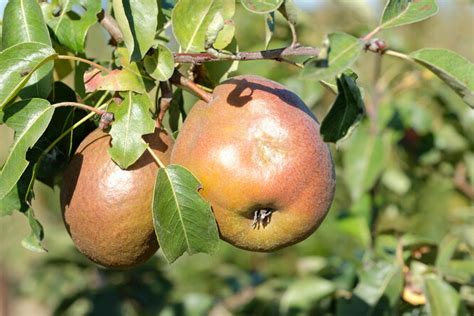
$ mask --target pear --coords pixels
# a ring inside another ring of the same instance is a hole
[[[132,166],[124,170],[113,162],[108,152],[110,145],[111,137],[98,129],[87,136],[81,143],[65,171],[61,191],[61,204],[64,223],[77,249],[96,263],[106,267],[119,268],[125,268],[137,265],[145,261],[153,255],[159,247],[155,236],[152,218],[152,200],[155,181],[159,167],[147,150]],[[154,133],[144,137],[154,152],[165,164],[169,163],[173,140],[169,135],[158,129]]]
[[[335,175],[333,162],[328,145],[324,143],[319,132],[319,123],[301,99],[281,84],[256,76],[239,76],[230,79],[217,86],[209,103],[200,100],[193,106],[184,123],[172,151],[171,163],[183,165],[198,178],[202,185],[200,192],[211,204],[222,239],[237,247],[253,251],[273,251],[296,243],[305,239],[317,229],[325,217],[333,199],[335,188]]]

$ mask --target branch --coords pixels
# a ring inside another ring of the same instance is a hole
[[[171,83],[177,86],[185,89],[197,96],[204,101],[208,103],[212,100],[212,94],[207,92],[201,88],[195,83],[182,75],[176,68],[170,80]]]
[[[170,107],[173,95],[171,88],[168,82],[169,81],[160,81],[159,86],[159,87],[161,91],[161,95],[158,102],[159,104],[158,112],[157,121],[158,126],[161,127],[162,126],[162,122],[165,114],[169,108]]]
[[[298,46],[294,47],[287,47],[269,50],[250,52],[239,52],[232,55],[228,55],[224,59],[209,53],[174,53],[174,60],[178,63],[194,63],[213,62],[227,60],[243,61],[250,60],[270,60],[285,61],[285,57],[298,56],[318,56],[320,52],[319,48]]]
[[[284,62],[294,63],[285,59],[285,57],[298,56],[318,56],[320,52],[319,48],[299,46],[296,42],[296,34],[294,29],[292,27],[293,41],[292,46],[282,48],[253,52],[240,52],[223,57],[208,53],[174,53],[174,59],[176,63],[193,63],[214,62],[226,60],[234,60],[238,61],[253,60],[274,60]],[[103,11],[99,14],[99,21],[117,44],[123,41],[123,35],[115,19],[109,14],[108,14]]]
[[[99,13],[98,17],[100,23],[104,28],[110,35],[113,41],[115,46],[123,41],[123,33],[122,33],[116,20],[109,14],[103,10]]]
[[[471,199],[474,199],[474,187],[470,185],[466,179],[467,177],[466,173],[467,173],[466,167],[463,163],[459,163],[456,167],[453,181],[457,189],[464,193],[465,195]]]

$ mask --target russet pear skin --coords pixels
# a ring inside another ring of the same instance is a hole
[[[107,134],[98,129],[87,136],[80,145],[65,171],[61,191],[61,203],[64,223],[75,245],[80,251],[94,262],[106,267],[115,268],[128,268],[139,264],[147,260],[156,252],[159,247],[153,227],[151,206],[155,181],[159,167],[147,151],[131,166],[124,170],[113,162],[108,152],[110,145],[111,137]],[[164,132],[157,129],[154,134],[149,134],[144,137],[154,152],[165,164],[169,163],[173,139]]]
[[[319,124],[314,116],[299,97],[279,83],[256,76],[238,76],[225,81],[214,90],[212,102],[198,101],[191,110],[184,123],[172,152],[171,163],[182,165],[194,174],[202,184],[200,192],[211,204],[222,239],[240,248],[255,251],[273,251],[296,243],[305,239],[317,229],[325,217],[333,199],[335,188],[335,175],[333,162],[328,146],[323,141],[319,131]]]

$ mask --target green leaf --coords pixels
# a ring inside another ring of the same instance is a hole
[[[28,203],[31,197],[28,191],[30,184],[32,180],[32,173],[33,169],[30,164],[18,181],[13,187],[8,194],[5,195],[0,201],[0,217],[10,215],[15,211],[26,212],[29,208]]]
[[[4,11],[3,24],[2,43],[3,49],[25,42],[36,42],[51,46],[51,41],[47,27],[43,19],[42,11],[36,0],[13,0],[8,2]],[[33,73],[25,88],[21,93],[23,98],[28,98],[35,97],[46,98],[49,94],[51,90],[53,78],[52,74],[53,62],[49,62]]]
[[[320,130],[321,133],[325,142],[336,142],[341,138],[345,137],[350,128],[360,120],[364,112],[364,103],[359,89],[354,78],[343,73],[341,77],[336,79],[338,88],[338,94],[329,112],[322,122]]]
[[[259,14],[263,14],[271,12],[277,10],[283,2],[283,0],[242,0],[241,2],[245,9],[246,9],[251,12]]]
[[[142,80],[136,74],[125,69],[115,69],[109,73],[103,75],[99,69],[94,69],[85,73],[84,74],[84,84],[86,92],[103,91],[131,91],[142,94],[146,94],[146,90]]]
[[[91,70],[85,73],[83,78],[86,92],[92,92],[97,90],[104,91],[132,91],[137,93],[144,94],[149,91],[154,87],[154,82],[153,78],[149,77],[136,62],[130,62],[128,59],[128,50],[123,47],[121,48],[117,48],[115,52],[117,60],[116,61],[117,65],[121,69],[115,69],[108,73],[103,75],[100,70],[96,69]]]
[[[172,21],[173,31],[176,39],[185,52],[195,51],[199,52],[205,50],[205,37],[209,27],[217,12],[219,12],[223,18],[225,23],[223,30],[219,32],[214,47],[217,49],[223,49],[231,42],[234,35],[235,28],[232,20],[235,10],[235,5],[234,1],[218,0],[202,0],[198,1],[192,0],[180,0],[176,5],[172,13]]]
[[[112,146],[109,150],[112,159],[124,170],[138,160],[148,146],[142,138],[142,135],[154,132],[155,123],[151,116],[150,111],[151,103],[147,95],[136,95],[129,91],[126,97],[119,105],[114,103],[109,107],[109,111],[114,113],[115,118],[110,131],[112,138]]]
[[[225,23],[224,19],[219,11],[218,10],[215,14],[208,27],[205,36],[205,43],[204,47],[206,50],[212,47],[216,41],[219,33],[221,31],[224,29]]]
[[[156,0],[131,1],[129,0],[113,0],[113,7],[116,19],[123,34],[125,44],[130,54],[128,59],[136,61],[142,59],[153,43],[158,23],[158,4]]]
[[[3,20],[2,45],[4,49],[23,42],[39,42],[51,46],[51,41],[47,27],[43,19],[42,11],[36,0],[9,0],[4,11]]]
[[[57,0],[50,3],[44,3],[45,8],[44,11],[47,23],[53,31],[59,43],[67,47],[75,52],[84,52],[86,35],[90,27],[97,22],[97,14],[102,10],[101,1],[93,0]]]
[[[184,111],[184,102],[183,93],[182,89],[177,88],[174,92],[168,112],[169,116],[169,125],[172,132],[176,132],[184,121],[186,114]]]
[[[372,188],[384,168],[389,152],[388,134],[377,135],[370,132],[367,123],[358,127],[348,142],[346,150],[343,157],[344,167],[344,171],[345,180],[350,190],[353,201],[357,201],[361,197],[363,193]]]
[[[389,0],[385,6],[381,21],[380,28],[385,29],[422,21],[438,13],[438,7],[435,0],[419,0],[415,1],[411,0]]]
[[[56,54],[54,50],[50,46],[40,43],[20,43],[4,50],[0,54],[0,110],[10,101],[14,98],[17,94],[27,83],[35,71],[43,65],[54,58]]]
[[[275,16],[273,11],[265,16],[265,49],[268,49],[269,44],[272,38],[273,34],[275,30]]]
[[[29,163],[26,159],[26,153],[35,143],[41,136],[46,129],[54,113],[54,109],[47,100],[39,99],[30,99],[20,101],[4,109],[3,122],[15,131],[14,137],[14,141],[6,161],[0,173],[0,199],[4,198],[13,188],[27,168]]]
[[[280,302],[280,310],[283,315],[291,314],[290,315],[301,313],[299,314],[307,314],[316,303],[322,299],[332,294],[336,289],[335,285],[331,282],[322,278],[311,276],[302,279],[298,279],[289,285],[289,286],[283,295]]]
[[[30,208],[26,213],[31,230],[31,233],[25,238],[21,241],[22,246],[31,251],[36,252],[43,253],[48,251],[40,244],[43,239],[44,235],[43,228],[39,221],[35,218],[33,210]]]
[[[213,254],[217,249],[219,238],[217,226],[210,207],[210,204],[201,197],[198,192],[200,185],[197,179],[186,169],[178,165],[171,165],[167,167],[159,169],[158,175],[155,186],[153,205],[153,220],[156,234],[161,248],[165,257],[169,263],[173,262],[179,257],[186,252],[192,254],[199,252],[203,252]]]
[[[380,315],[376,311],[378,303],[384,296],[387,300],[388,305],[393,307],[398,301],[403,288],[403,278],[402,265],[398,263],[392,263],[384,261],[379,261],[366,266],[359,274],[359,282],[355,288],[351,299],[338,306],[338,315]]]
[[[295,26],[297,23],[297,8],[293,0],[285,0],[283,4],[279,7],[279,11],[285,18],[289,23]]]
[[[157,48],[152,55],[147,55],[144,60],[144,65],[147,72],[155,79],[161,81],[165,81],[169,79],[172,75],[174,70],[174,58],[172,52],[165,46],[159,44]]]
[[[436,259],[435,266],[439,269],[445,266],[447,266],[449,262],[453,256],[459,243],[459,239],[457,237],[450,235],[446,235],[441,242],[438,247],[438,253]]]
[[[460,312],[463,308],[459,293],[452,287],[438,276],[433,274],[429,274],[425,276],[424,283],[424,291],[427,301],[427,308],[431,316],[453,316],[460,315]]]
[[[409,55],[411,57],[417,62],[432,71],[457,93],[462,97],[465,103],[474,108],[474,64],[461,55],[446,49],[440,49],[426,48],[414,52]]]
[[[361,40],[346,33],[337,32],[328,34],[329,48],[327,55],[323,58],[319,57],[314,57],[305,62],[305,67],[303,70],[303,76],[315,79],[327,79],[341,73],[352,65],[358,58],[363,48],[363,43]]]

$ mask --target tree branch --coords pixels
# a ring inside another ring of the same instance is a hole
[[[232,55],[226,55],[226,58],[222,58],[209,53],[174,53],[174,60],[178,63],[196,63],[213,62],[225,60],[234,60],[238,61],[255,60],[270,60],[285,61],[285,57],[298,56],[318,56],[320,52],[319,48],[298,46],[294,47],[287,47],[269,50],[250,52],[239,52]]]
[[[172,99],[173,95],[171,88],[168,81],[160,81],[159,86],[161,93],[161,95],[158,102],[157,111],[158,109],[157,122],[159,128],[160,126],[161,129],[163,119],[165,114],[168,110],[171,104]]]
[[[123,40],[123,33],[122,33],[116,20],[109,14],[102,10],[98,15],[99,21],[100,23],[104,28],[110,35],[113,41],[114,46],[115,45],[121,43]]]
[[[187,90],[195,95],[204,101],[208,103],[212,100],[212,94],[207,92],[201,88],[195,83],[182,75],[176,68],[170,80],[171,83],[177,86]]]

